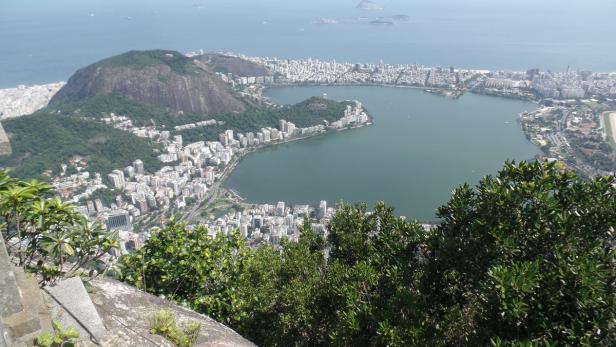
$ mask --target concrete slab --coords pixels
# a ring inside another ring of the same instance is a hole
[[[52,287],[45,287],[46,290],[57,304],[51,306],[52,318],[58,320],[65,327],[74,327],[80,332],[81,338],[91,336],[98,340],[102,339],[107,331],[103,322],[89,296],[80,278],[74,277],[63,281]]]

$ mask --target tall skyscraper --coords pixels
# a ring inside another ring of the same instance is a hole
[[[321,200],[323,201],[320,201],[319,208],[318,217],[321,218],[326,218],[327,216],[327,203],[325,200]]]
[[[280,131],[285,132],[287,132],[287,121],[282,119],[279,122],[279,127]]]

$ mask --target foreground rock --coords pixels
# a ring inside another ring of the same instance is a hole
[[[192,321],[201,322],[201,329],[199,338],[196,346],[254,346],[254,344],[240,336],[236,332],[206,316],[173,304],[161,298],[145,293],[123,283],[108,279],[100,279],[92,282],[93,291],[90,295],[95,306],[101,316],[108,331],[107,335],[100,341],[102,346],[174,346],[161,336],[149,334],[150,318],[157,312],[163,309],[172,311],[176,315],[178,324],[182,326]]]
[[[39,289],[37,281],[30,275],[13,266],[6,251],[2,235],[0,235],[0,347],[23,347],[32,346],[37,336],[52,332],[52,320],[60,322],[65,328],[73,327],[81,334],[76,346],[136,346],[165,346],[174,347],[172,343],[161,336],[150,334],[150,321],[153,315],[163,309],[173,312],[180,327],[194,321],[202,324],[196,346],[255,346],[231,329],[209,318],[160,298],[146,293],[120,282],[105,278],[97,279],[91,282],[92,286],[88,291],[78,277],[65,280],[52,287]]]

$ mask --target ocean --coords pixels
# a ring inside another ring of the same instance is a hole
[[[0,5],[0,88],[53,82],[66,79],[77,69],[103,58],[132,49],[166,48],[184,52],[201,49],[208,51],[230,51],[249,55],[300,58],[310,57],[355,62],[415,63],[431,66],[518,70],[533,68],[564,70],[568,68],[599,71],[616,71],[616,27],[611,23],[616,11],[616,2],[608,0],[468,0],[381,0],[382,11],[368,11],[355,9],[359,0],[259,0],[57,0],[51,1],[29,0],[1,0]],[[373,20],[390,21],[394,15],[405,15],[408,19],[389,25],[370,24]],[[324,19],[332,24],[316,24]]]

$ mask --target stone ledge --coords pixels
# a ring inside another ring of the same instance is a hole
[[[126,284],[113,280],[104,278],[91,281],[94,291],[90,295],[108,331],[107,335],[100,341],[102,346],[173,346],[170,342],[160,336],[149,333],[151,317],[157,312],[162,309],[170,310],[176,315],[178,323],[181,327],[191,321],[198,321],[202,326],[196,346],[232,347],[230,346],[249,347],[256,346],[225,325],[219,323],[212,319],[158,297],[141,291]]]
[[[4,240],[0,233],[0,316],[4,317],[10,315],[20,312],[23,308],[21,301],[21,295],[17,285],[14,269],[9,259]]]
[[[35,278],[31,275],[26,273],[20,268],[15,268],[15,274],[16,282],[20,292],[21,300],[23,304],[23,310],[4,319],[5,329],[10,333],[13,344],[10,346],[30,346],[36,337],[43,332],[47,331],[51,331],[51,321],[48,308]]]

